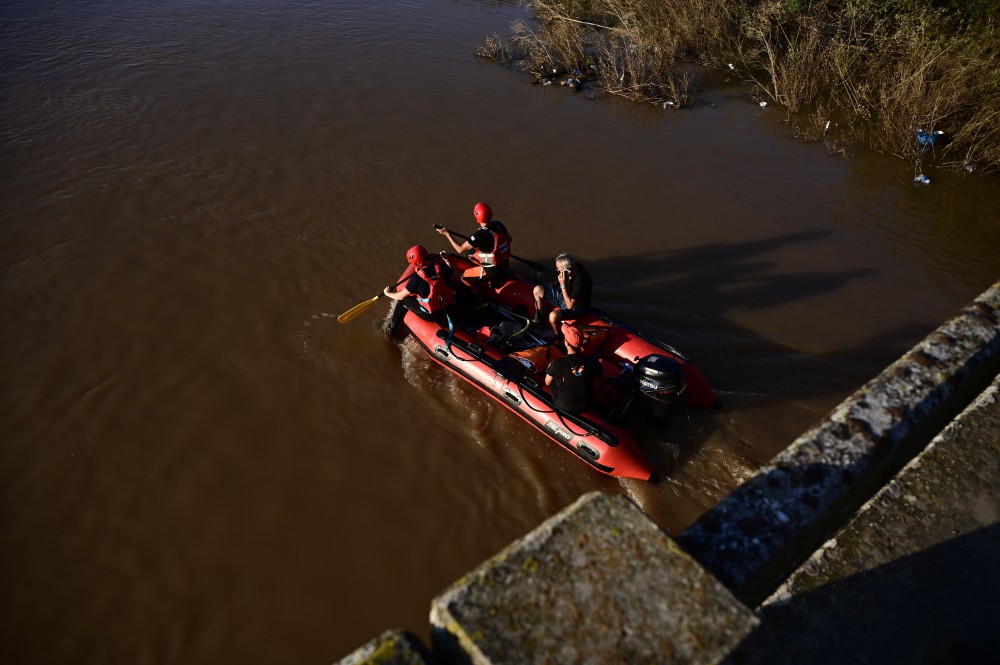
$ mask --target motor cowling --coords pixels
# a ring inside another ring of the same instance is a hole
[[[684,400],[687,387],[683,366],[675,359],[661,355],[653,354],[641,359],[635,366],[634,375],[639,390],[643,398],[659,406],[670,407],[681,404]]]

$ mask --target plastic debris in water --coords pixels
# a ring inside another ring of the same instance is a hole
[[[760,104],[761,107],[764,108],[767,106],[767,102],[765,101],[761,101]]]
[[[920,129],[917,133],[917,142],[924,146],[930,146],[934,144],[938,138],[940,136],[944,134],[944,132],[940,130],[930,132]]]
[[[728,67],[732,70],[735,70],[735,66],[731,63],[728,63]]]
[[[930,179],[925,175],[921,173],[914,178],[914,182],[918,184],[926,185],[930,184]]]

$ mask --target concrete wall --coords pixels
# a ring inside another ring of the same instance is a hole
[[[872,495],[996,377],[1000,355],[1000,283],[996,284],[831,412],[817,427],[805,433],[740,487],[693,524],[677,541],[748,605],[755,606],[768,596]]]

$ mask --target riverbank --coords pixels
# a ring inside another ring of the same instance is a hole
[[[675,540],[667,536],[626,499],[590,493],[455,583],[431,603],[432,644],[429,650],[406,631],[388,631],[341,663],[468,663],[581,662],[605,662],[617,655],[631,662],[688,663],[819,662],[986,662],[1000,647],[995,631],[1000,543],[1000,472],[995,465],[1000,448],[1000,281],[849,398]]]
[[[1000,172],[1000,70],[995,66],[1000,48],[1000,6],[986,2],[911,0],[857,0],[840,4],[809,0],[774,0],[754,3],[669,0],[534,0],[531,4],[537,25],[515,22],[510,36],[492,35],[479,49],[478,54],[518,66],[545,80],[556,79],[577,89],[588,88],[677,109],[695,104],[700,88],[694,64],[721,69],[745,82],[756,102],[781,105],[796,137],[804,141],[825,141],[832,150],[841,150],[845,140],[910,161],[918,172],[925,163],[953,170],[992,173]]]

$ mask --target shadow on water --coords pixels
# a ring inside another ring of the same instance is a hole
[[[816,244],[831,235],[828,231],[812,230],[746,242],[716,243],[694,248],[595,261],[581,258],[595,278],[595,305],[647,333],[680,349],[700,365],[717,391],[751,397],[754,406],[807,397],[844,394],[870,378],[929,331],[923,326],[908,323],[878,334],[848,348],[810,351],[770,339],[732,321],[734,311],[763,310],[823,297],[875,273],[871,267],[831,272],[811,271],[773,273],[777,265],[761,257],[785,246]],[[796,319],[788,319],[788,327],[795,328]],[[817,251],[815,245],[803,251]]]
[[[626,425],[637,437],[659,476],[670,476],[702,451],[705,443],[720,436],[728,441],[729,460],[715,459],[716,467],[732,466],[732,482],[740,483],[749,468],[772,457],[838,402],[874,376],[929,332],[925,326],[907,323],[838,349],[834,343],[796,346],[737,323],[737,313],[768,310],[764,319],[773,315],[769,308],[787,307],[792,313],[774,314],[769,326],[794,330],[816,305],[854,282],[871,277],[875,269],[777,271],[779,265],[766,257],[776,251],[819,252],[832,233],[824,230],[806,230],[749,241],[710,244],[678,250],[596,260],[578,257],[595,278],[595,306],[683,352],[697,363],[722,400],[722,411],[692,409],[672,415],[666,423],[630,412]],[[783,422],[748,445],[756,426],[745,423],[747,417]],[[859,320],[857,330],[873,329],[872,324]],[[828,316],[844,319],[851,313],[831,312]],[[809,408],[793,406],[807,400],[814,402]]]
[[[759,635],[751,637],[742,651],[765,648],[768,663],[908,663],[934,665],[968,664],[981,665],[1000,663],[1000,634],[996,631],[1000,618],[996,600],[1000,595],[1000,524],[994,524],[820,587],[766,607],[758,612],[762,622]]]

